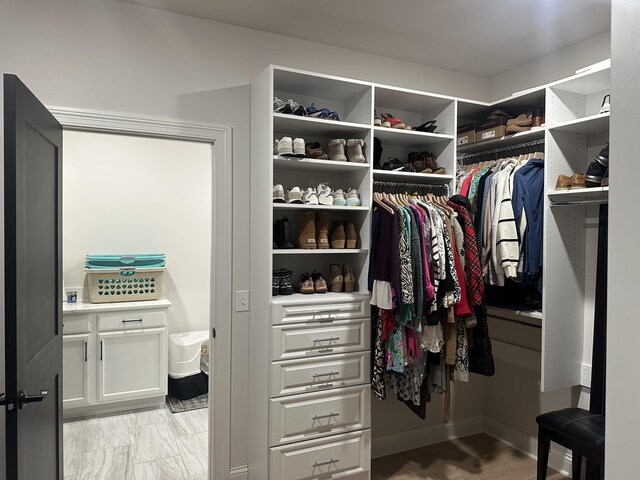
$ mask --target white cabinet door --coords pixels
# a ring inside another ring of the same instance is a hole
[[[82,406],[89,404],[90,399],[89,395],[90,375],[89,362],[91,361],[93,350],[90,346],[90,334],[67,335],[63,336],[63,408]]]
[[[98,334],[98,384],[97,393],[99,402],[119,401],[167,394],[167,340],[165,328],[149,329],[111,332]]]

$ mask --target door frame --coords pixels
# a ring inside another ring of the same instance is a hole
[[[233,254],[232,229],[232,129],[228,126],[182,122],[161,118],[58,107],[46,107],[62,125],[64,130],[131,135],[208,143],[212,148],[212,221],[210,323],[209,331],[213,365],[211,369],[213,375],[209,377],[209,391],[214,394],[209,396],[209,480],[228,480],[230,471],[231,365],[232,299],[232,262]],[[212,328],[216,331],[217,342],[212,341]]]

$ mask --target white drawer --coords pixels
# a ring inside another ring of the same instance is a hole
[[[286,395],[316,391],[324,389],[361,384],[370,382],[370,352],[334,355],[321,358],[290,360],[271,364],[271,396],[276,397]]]
[[[140,310],[107,313],[101,313],[97,314],[98,318],[98,331],[120,330],[135,329],[166,326],[166,315],[164,311]]]
[[[90,315],[86,314],[63,314],[63,335],[73,334],[90,333]]]
[[[284,325],[272,327],[272,361],[281,360],[366,350],[370,349],[370,320],[366,319],[338,321],[322,323],[299,324],[294,326]]]
[[[333,436],[319,440],[302,442],[282,447],[270,448],[270,480],[290,480],[333,479],[349,477],[370,470],[370,449],[371,435],[369,430]]]
[[[270,444],[274,446],[280,444],[310,439],[351,430],[356,430],[370,427],[370,385],[350,387],[315,393],[303,394],[271,400],[270,405],[270,417],[271,421],[270,438]]]
[[[342,320],[355,318],[370,317],[370,305],[368,296],[350,300],[331,300],[319,301],[318,295],[314,295],[312,300],[311,298],[308,303],[282,304],[272,304],[272,320],[273,324],[287,324],[311,322],[315,322],[329,320]]]

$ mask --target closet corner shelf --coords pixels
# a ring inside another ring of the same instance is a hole
[[[418,148],[443,142],[447,142],[453,140],[453,135],[423,132],[383,127],[374,127],[374,136],[379,138],[383,142],[388,142],[389,144],[407,147],[413,147]]]
[[[551,132],[558,132],[556,131],[585,135],[590,135],[598,133],[604,133],[609,131],[610,113],[606,113],[604,114],[598,114],[564,122],[548,127]]]
[[[504,136],[500,138],[478,142],[471,144],[457,146],[457,153],[472,153],[479,152],[496,148],[500,148],[540,139],[544,138],[545,132],[545,128],[538,128],[540,129],[531,130]]]
[[[413,172],[391,171],[374,169],[373,174],[374,180],[391,181],[430,184],[449,184],[453,179],[452,175],[430,174],[425,174]]]
[[[538,310],[524,310],[516,308],[495,307],[487,305],[487,315],[493,317],[517,322],[541,328],[543,319],[542,311]]]
[[[309,255],[307,254],[316,255],[327,255],[332,254],[336,255],[351,254],[349,255],[358,254],[364,254],[368,253],[369,249],[350,249],[344,248],[346,249],[275,249],[271,251],[275,255]]]
[[[300,136],[311,135],[312,137],[333,136],[336,138],[344,138],[352,135],[359,138],[364,134],[370,131],[371,127],[365,124],[355,123],[343,121],[337,121],[313,118],[288,114],[273,113],[273,120],[274,132],[289,136]]]
[[[361,206],[353,207],[345,206],[323,205],[314,205],[296,204],[278,203],[274,203],[272,207],[276,210],[309,210],[314,211],[318,210],[322,211],[331,210],[329,211],[350,212],[365,212],[369,211],[370,207],[368,206]]]
[[[584,204],[600,204],[608,202],[609,187],[597,187],[595,188],[591,188],[575,189],[563,191],[549,191],[547,195],[550,201],[551,206],[577,205]]]
[[[272,304],[293,304],[298,303],[303,304],[307,304],[315,299],[323,301],[342,302],[358,301],[371,296],[367,290],[363,292],[344,292],[336,293],[332,292],[313,294],[307,294],[295,293],[292,295],[280,295],[272,297]]]
[[[369,163],[358,163],[345,161],[321,160],[309,158],[288,157],[273,155],[273,164],[275,168],[280,168],[290,170],[296,170],[300,169],[339,172],[366,171],[370,165]]]

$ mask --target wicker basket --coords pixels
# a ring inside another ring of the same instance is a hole
[[[94,269],[84,268],[88,278],[90,302],[95,303],[121,302],[159,299],[162,293],[163,283],[163,274],[167,267],[150,268],[120,267],[111,269]]]

